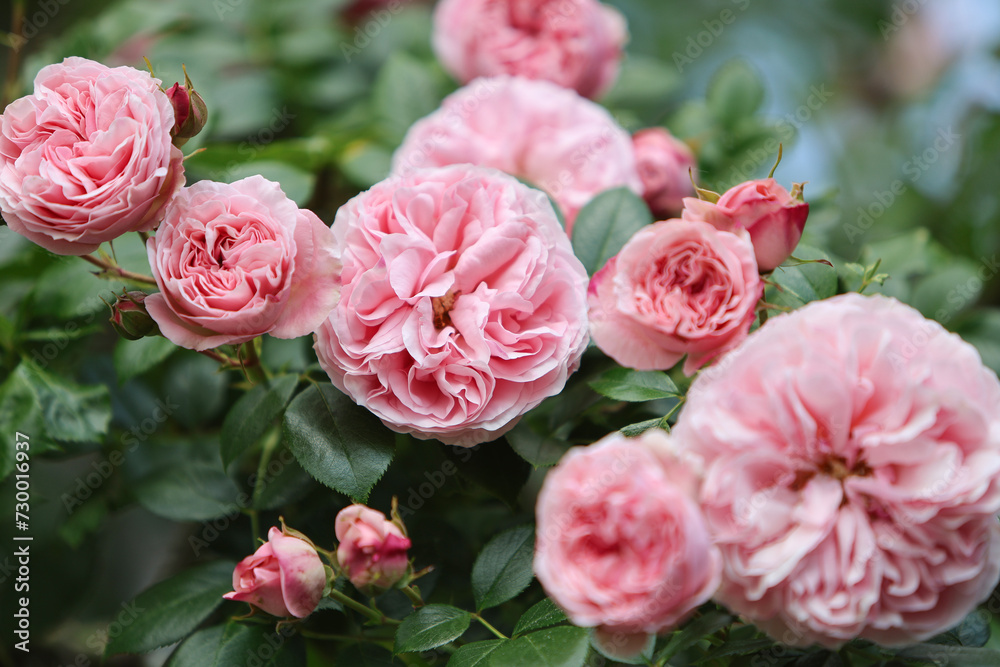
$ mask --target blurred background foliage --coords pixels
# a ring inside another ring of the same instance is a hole
[[[891,277],[878,289],[910,303],[975,344],[995,371],[1000,365],[1000,3],[982,0],[608,0],[627,16],[632,38],[620,81],[603,101],[629,131],[664,123],[699,153],[702,185],[715,189],[768,174],[778,140],[786,150],[775,177],[785,185],[804,180],[811,213],[803,243],[829,253],[845,289],[874,261]],[[332,512],[349,501],[312,481],[294,461],[281,466],[266,490],[242,506],[234,499],[251,489],[261,449],[277,443],[276,426],[226,468],[218,461],[218,442],[227,410],[239,395],[240,374],[217,372],[213,361],[154,339],[120,342],[106,324],[106,300],[119,285],[96,279],[81,260],[52,256],[0,227],[0,438],[19,430],[32,433],[32,661],[17,664],[69,664],[79,655],[98,655],[108,626],[137,591],[211,552],[236,559],[251,551],[250,514],[271,526],[281,506],[290,523],[323,543],[333,543]],[[204,177],[228,182],[258,172],[281,183],[287,194],[331,223],[340,204],[386,175],[391,154],[412,122],[433,110],[456,85],[436,62],[430,47],[431,3],[414,0],[383,14],[347,13],[344,0],[32,0],[25,5],[24,41],[2,49],[0,71],[21,73],[5,83],[6,101],[27,93],[38,69],[72,54],[142,68],[145,55],[166,86],[181,78],[183,62],[210,110],[210,125],[184,149],[208,148],[186,162],[189,183]],[[539,475],[506,447],[478,449],[471,456],[399,437],[397,458],[371,500],[383,510],[394,492],[408,509],[411,534],[434,535],[437,542],[416,539],[416,564],[439,566],[422,587],[434,599],[468,605],[468,571],[472,556],[498,530],[531,521]],[[608,407],[578,382],[579,400],[542,408],[510,440],[544,459],[553,443],[529,435],[573,420],[559,410],[590,411],[594,439]],[[263,358],[272,369],[306,370],[315,360],[307,340],[265,340]],[[0,485],[0,579],[10,586],[11,479]],[[113,250],[124,267],[147,272],[145,253],[138,239],[122,239]],[[168,651],[143,658],[116,657],[105,664],[160,664]],[[0,663],[12,662],[11,635],[3,632]],[[0,2],[0,28],[10,30],[11,1]],[[0,618],[10,619],[12,594],[0,595]],[[459,462],[459,475],[440,474],[445,459]],[[315,664],[322,664],[322,649],[309,644]],[[523,606],[542,598],[536,583]],[[0,472],[9,473],[10,457],[0,456]],[[226,615],[241,609],[226,602]]]

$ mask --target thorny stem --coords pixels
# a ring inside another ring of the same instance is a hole
[[[98,258],[91,255],[81,255],[82,259],[102,269],[97,275],[100,277],[114,277],[119,278],[133,282],[151,286],[158,285],[153,277],[128,271],[103,259]]]

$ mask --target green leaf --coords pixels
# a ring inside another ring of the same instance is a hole
[[[533,578],[532,563],[534,548],[534,530],[529,525],[508,530],[494,537],[484,548],[475,561],[472,572],[472,587],[479,611],[496,606],[513,598],[525,589]]]
[[[961,646],[950,646],[927,643],[923,643],[898,650],[896,655],[900,658],[909,659],[926,660],[937,666],[946,667],[996,667],[1000,662],[1000,651],[987,649]]]
[[[372,92],[373,109],[386,141],[392,145],[398,145],[411,125],[437,108],[442,98],[441,81],[427,65],[402,52],[395,52],[378,73]]]
[[[700,616],[672,635],[668,643],[655,657],[655,661],[664,663],[678,653],[694,645],[706,636],[714,633],[736,620],[734,616],[722,611],[714,610]]]
[[[660,426],[663,418],[653,418],[655,419],[646,420],[642,422],[631,424],[621,428],[620,432],[627,437],[636,437],[649,430]]]
[[[317,485],[314,479],[305,471],[286,447],[279,447],[272,455],[270,464],[264,476],[256,481],[254,500],[254,508],[260,510],[274,510],[296,501],[303,497]],[[274,461],[281,465],[280,469],[276,470]],[[257,492],[256,487],[262,484],[263,488]]]
[[[588,629],[566,626],[542,630],[504,643],[490,656],[489,667],[519,667],[527,664],[533,667],[583,667],[589,648],[589,633]]]
[[[536,467],[545,467],[555,465],[572,445],[566,440],[553,433],[549,432],[543,420],[535,419],[533,415],[529,413],[510,431],[505,436],[512,449],[527,462]]]
[[[134,492],[140,504],[154,514],[176,521],[204,521],[229,514],[236,516],[240,509],[236,502],[241,494],[232,481],[221,469],[217,461],[186,460],[177,465],[157,470],[135,484]]]
[[[0,439],[0,480],[4,479],[13,471],[15,462],[15,433],[19,432],[28,436],[29,451],[32,455],[37,454],[40,447],[44,450],[45,444],[43,439],[44,425],[40,407],[30,384],[26,379],[19,366],[0,387],[0,433],[7,434]]]
[[[751,639],[733,640],[731,639],[709,651],[704,657],[697,661],[698,664],[705,663],[709,663],[719,658],[740,655],[753,655],[776,644],[773,640],[766,638],[749,638]]]
[[[240,398],[229,411],[222,425],[220,450],[223,464],[226,468],[247,449],[256,443],[287,405],[300,379],[297,375],[284,375],[256,386]]]
[[[237,374],[220,372],[216,362],[202,355],[187,351],[177,355],[165,369],[162,394],[167,401],[175,403],[177,408],[171,413],[170,417],[189,429],[194,430],[201,426],[213,423],[226,404],[227,387],[231,379],[235,378]]]
[[[113,355],[113,359],[119,382],[122,383],[151,369],[163,361],[179,348],[169,340],[160,336],[152,336],[133,341],[122,339],[116,343]]]
[[[69,442],[99,442],[106,436],[111,417],[111,403],[108,388],[100,385],[89,386],[77,384],[46,371],[29,361],[23,361],[16,370],[30,386],[44,421],[44,430],[51,439]]]
[[[404,663],[397,658],[389,650],[370,644],[355,644],[338,653],[336,664],[354,667],[405,667]]]
[[[440,604],[432,604],[421,608],[405,618],[397,630],[395,638],[395,653],[426,651],[447,643],[461,636],[469,626],[471,619],[471,613],[452,606]]]
[[[596,380],[590,382],[589,386],[597,392],[614,400],[636,402],[647,401],[678,396],[680,391],[668,375],[659,371],[639,371],[623,368],[613,368],[603,374]]]
[[[109,312],[101,296],[113,302],[113,293],[121,293],[124,283],[117,281],[109,281],[97,277],[93,274],[98,269],[74,257],[63,257],[42,273],[37,280],[31,296],[32,310],[38,314],[62,320],[94,314],[102,311]]]
[[[131,615],[129,623],[121,622],[122,631],[118,635],[111,637],[106,649],[106,656],[121,653],[144,653],[175,642],[187,636],[223,602],[222,595],[232,590],[232,575],[235,563],[227,561],[218,561],[187,570],[157,584],[140,594],[130,603],[124,606],[123,612]]]
[[[360,187],[367,188],[386,178],[390,173],[392,166],[392,153],[383,146],[374,142],[365,140],[358,140],[348,145],[339,158],[338,165],[341,171],[351,182]]]
[[[299,206],[305,206],[312,195],[316,181],[316,175],[304,170],[283,162],[267,160],[255,160],[235,167],[226,172],[226,176],[230,183],[254,175],[259,175],[279,184],[285,195]]]
[[[795,266],[783,266],[776,269],[771,276],[771,280],[779,285],[780,289],[769,288],[769,301],[790,308],[797,308],[806,303],[831,297],[837,293],[837,273],[835,267],[819,262],[811,262]],[[812,247],[799,245],[795,252],[795,258],[811,260],[816,259],[829,261],[829,255]]]
[[[521,617],[515,626],[513,633],[515,636],[561,623],[568,619],[565,614],[551,599],[547,598],[528,609]]]
[[[707,94],[708,108],[716,119],[725,127],[732,127],[741,121],[750,118],[760,107],[764,98],[764,88],[759,76],[745,60],[737,59],[724,64],[715,74],[710,82]]]
[[[630,238],[637,232],[653,222],[653,217],[643,199],[627,188],[622,187],[601,193],[587,204],[579,213],[573,226],[572,243],[574,251],[590,275],[601,269],[607,261],[616,255]]]
[[[513,509],[516,505],[518,496],[530,474],[530,466],[501,442],[494,444],[488,443],[473,449],[447,446],[444,450],[446,456],[454,463],[461,478],[472,482],[496,497]]]
[[[285,442],[303,468],[321,483],[362,503],[366,502],[370,491],[384,473],[393,457],[395,437],[373,414],[354,403],[330,384],[320,384],[311,387],[297,396],[285,411],[284,426]]]
[[[489,663],[489,656],[508,640],[495,639],[493,640],[481,641],[468,644],[462,646],[452,655],[447,664],[447,667],[486,667]]]
[[[234,665],[253,665],[257,667],[301,667],[306,664],[306,652],[305,643],[301,636],[296,634],[293,627],[287,625],[277,630],[273,625],[243,624],[236,621],[231,621],[225,625],[215,626],[195,633],[180,645],[167,663],[167,667],[230,667]]]

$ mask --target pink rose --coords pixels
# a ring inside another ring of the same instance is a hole
[[[268,534],[268,542],[259,547],[254,554],[245,558],[236,566],[233,576],[233,591],[224,595],[225,599],[247,602],[274,616],[304,618],[313,612],[321,600],[327,579],[325,569],[315,548],[304,540],[283,534],[277,527],[271,527]]]
[[[707,362],[736,346],[745,339],[756,316],[755,308],[764,291],[746,232],[721,232],[706,222],[668,220],[653,224],[634,234],[618,254],[592,277],[588,294],[591,333],[597,346],[621,365],[641,370],[670,369],[686,354],[684,372],[690,375]]]
[[[837,646],[858,636],[888,646],[920,641],[955,626],[992,592],[1000,574],[1000,384],[984,366],[974,348],[896,300],[850,294],[819,302],[771,319],[718,367],[702,374],[693,385],[673,435],[680,447],[704,459],[705,475],[700,497],[712,534],[722,551],[725,567],[718,600],[786,644]]]
[[[741,227],[749,232],[760,271],[765,273],[773,270],[790,256],[800,240],[809,210],[809,205],[799,198],[794,197],[772,178],[753,181],[747,181],[730,189],[714,204],[695,198],[685,198],[683,202],[685,207],[682,217],[688,220],[706,220],[721,230],[728,231]]]
[[[694,193],[689,170],[697,167],[695,156],[684,142],[676,138],[663,128],[648,128],[633,135],[633,144],[636,156],[638,172],[643,184],[643,195],[655,217],[662,219],[678,214],[683,208],[683,198]]]
[[[222,345],[242,343],[266,332],[278,338],[294,338],[315,331],[336,303],[339,263],[335,255],[333,234],[311,211],[301,210],[283,193],[279,185],[256,175],[231,184],[202,181],[182,190],[168,207],[164,222],[147,244],[149,261],[161,293],[150,295],[144,303],[165,337],[180,346],[201,351]]]
[[[625,186],[639,194],[642,186],[638,175],[630,137],[605,109],[571,91],[547,82],[505,76],[489,79],[480,79],[446,98],[440,109],[414,124],[393,158],[393,172],[405,175],[421,168],[466,163],[496,168],[518,177],[547,192],[559,205],[566,220],[566,231],[570,234],[577,212],[596,195],[608,189]]]
[[[496,170],[460,165],[389,178],[351,200],[339,211],[333,226],[343,263],[341,300],[316,335],[316,351],[320,362],[336,386],[378,416],[390,429],[465,447],[497,438],[514,426],[520,415],[561,390],[587,345],[585,301],[586,273],[560,226],[547,196]]]
[[[11,229],[56,254],[80,255],[92,252],[101,244],[131,231],[148,231],[156,227],[166,203],[184,183],[183,155],[170,141],[175,116],[170,101],[159,87],[161,81],[130,67],[111,68],[83,58],[73,57],[42,69],[34,80],[34,93],[10,103],[0,118],[0,210]]]
[[[577,626],[598,627],[597,637],[606,648],[617,648],[616,654],[640,653],[645,644],[644,635],[660,633],[675,628],[696,608],[711,597],[719,585],[722,559],[712,543],[697,503],[697,474],[675,455],[669,436],[656,428],[633,440],[615,433],[590,446],[571,449],[545,479],[537,504],[537,539],[534,567],[537,576],[548,594]]]
[[[335,530],[338,541],[337,559],[344,573],[355,587],[362,588],[388,589],[404,577],[409,567],[407,552],[412,543],[396,523],[388,521],[383,513],[356,503],[341,510],[335,519]]]
[[[433,40],[434,49],[445,68],[464,84],[477,78],[507,74],[548,81],[576,91],[584,97],[596,98],[608,90],[617,78],[627,33],[625,20],[618,11],[595,0],[442,0],[435,9]]]

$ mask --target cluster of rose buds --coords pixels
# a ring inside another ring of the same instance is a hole
[[[226,599],[246,602],[274,616],[304,618],[315,610],[338,576],[343,576],[362,592],[373,594],[406,583],[414,578],[408,558],[408,551],[411,545],[402,521],[396,515],[390,521],[383,513],[356,503],[341,510],[335,519],[335,529],[339,545],[334,554],[318,547],[304,534],[286,526],[270,528],[267,541],[237,565],[233,574],[233,591],[223,595]],[[328,559],[330,565],[324,565],[321,554]]]

